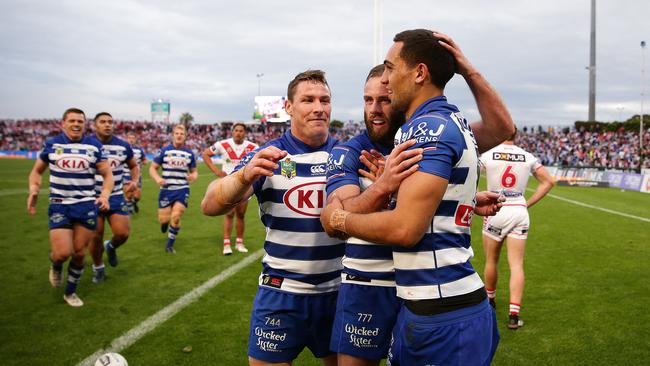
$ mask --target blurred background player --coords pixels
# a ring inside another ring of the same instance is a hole
[[[97,207],[104,210],[109,209],[109,197],[113,188],[113,180],[111,170],[102,152],[102,147],[84,134],[86,120],[84,112],[76,108],[70,108],[63,114],[61,134],[47,140],[29,176],[29,194],[27,202],[27,211],[33,216],[36,212],[36,208],[43,172],[49,167],[50,171],[49,220],[49,233],[51,246],[49,280],[53,287],[61,287],[63,264],[70,256],[72,258],[68,266],[68,277],[64,295],[64,299],[70,306],[79,307],[83,305],[83,301],[76,295],[76,289],[84,269],[85,247],[91,239],[97,223]],[[96,198],[95,185],[95,173],[102,175],[103,183],[100,195]]]
[[[133,154],[140,172],[137,182],[137,186],[135,190],[129,192],[125,191],[124,193],[128,208],[130,213],[138,213],[139,211],[138,203],[141,198],[142,178],[142,167],[149,162],[148,161],[146,154],[143,148],[136,143],[138,143],[136,134],[132,132],[127,134],[127,139],[133,151]],[[123,181],[126,184],[132,180],[130,170],[127,166],[124,166]]]
[[[93,283],[102,283],[105,279],[105,269],[103,261],[103,254],[106,249],[109,264],[113,267],[118,266],[117,248],[126,243],[130,234],[130,224],[129,211],[125,199],[125,192],[131,193],[137,189],[136,182],[141,175],[129,143],[114,136],[114,126],[112,116],[106,112],[99,112],[94,119],[95,134],[89,138],[102,146],[103,154],[106,158],[113,175],[113,189],[109,199],[110,209],[99,211],[95,234],[90,242],[90,252],[93,259]],[[103,242],[105,223],[107,219],[111,228],[112,238]],[[131,175],[135,180],[123,184],[123,173],[125,169],[129,169]],[[96,175],[95,191],[99,194],[103,180],[101,175]]]
[[[180,124],[173,127],[172,143],[162,148],[159,154],[154,158],[149,170],[150,176],[160,187],[158,202],[158,216],[163,234],[169,228],[166,252],[175,254],[174,243],[181,227],[181,217],[188,206],[190,190],[188,185],[198,178],[195,155],[185,144],[187,133],[185,126]],[[158,173],[158,168],[162,168],[162,178]]]
[[[529,214],[527,209],[544,197],[554,187],[554,180],[547,171],[532,154],[514,145],[515,133],[502,144],[484,153],[480,159],[487,174],[487,189],[494,192],[502,192],[507,199],[497,216],[485,217],[482,233],[484,248],[486,256],[484,274],[486,289],[491,304],[494,308],[498,275],[498,262],[503,242],[507,236],[507,252],[510,271],[510,295],[508,328],[515,329],[523,325],[519,318],[524,286],[524,258],[525,246],[529,228]],[[530,173],[539,181],[538,187],[527,201],[524,196]]]
[[[202,156],[204,162],[213,173],[219,177],[224,177],[231,173],[243,157],[258,147],[258,145],[245,139],[246,133],[246,126],[242,123],[235,123],[232,128],[232,137],[224,140],[218,141],[203,151]],[[233,217],[236,217],[236,249],[240,252],[249,252],[244,245],[245,216],[248,200],[241,203],[225,215],[223,225],[223,254],[228,255],[232,254],[230,238],[232,229]],[[212,162],[212,156],[220,156],[222,163],[221,169]]]

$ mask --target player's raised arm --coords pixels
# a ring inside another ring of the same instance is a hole
[[[475,99],[481,116],[481,120],[471,124],[471,128],[474,134],[480,154],[498,145],[515,132],[515,128],[514,123],[505,104],[497,92],[483,76],[469,61],[462,52],[459,46],[454,42],[452,38],[439,32],[434,31],[434,35],[442,39],[439,43],[449,51],[455,57],[457,69],[456,72],[461,75],[465,79],[473,94]]]
[[[278,169],[278,161],[286,156],[287,152],[279,149],[274,146],[268,146],[258,152],[236,172],[220,180],[212,182],[208,188],[201,204],[202,212],[206,215],[211,216],[222,215],[228,212],[244,200],[249,198],[252,194],[252,186],[255,181],[261,177],[274,175],[273,170]]]
[[[29,193],[27,201],[27,210],[30,215],[34,215],[36,212],[36,207],[41,184],[42,180],[42,176],[43,172],[47,169],[47,163],[40,159],[37,159],[30,174],[28,179],[29,185]]]

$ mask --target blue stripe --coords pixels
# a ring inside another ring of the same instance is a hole
[[[307,247],[295,246],[279,244],[273,242],[265,241],[264,248],[267,254],[273,257],[294,260],[329,260],[343,257],[345,246],[343,243],[336,245],[329,246]]]
[[[348,243],[345,250],[345,256],[349,258],[362,259],[392,259],[393,258],[392,254],[393,250],[391,246],[369,245],[350,244]]]
[[[261,218],[264,225],[268,228],[276,230],[300,232],[322,232],[324,231],[320,222],[319,218],[294,218],[274,217],[268,214],[264,214]]]
[[[366,278],[375,279],[394,281],[395,279],[395,272],[367,272],[349,268],[345,267],[343,271],[344,273]]]
[[[287,190],[281,190],[269,188],[270,189],[265,189],[261,191],[258,197],[259,202],[264,202],[283,203],[283,197]]]
[[[57,177],[65,179],[95,179],[95,177],[94,173],[74,173],[66,172],[52,171],[51,169],[50,174],[52,176]]]
[[[474,274],[475,272],[470,262],[468,261],[462,264],[452,265],[436,269],[428,269],[410,270],[396,269],[396,281],[399,286],[430,285],[440,285],[456,281]]]
[[[466,181],[469,171],[469,167],[459,167],[457,168],[452,168],[451,174],[449,180],[449,184],[464,184]]]
[[[54,183],[50,183],[50,188],[55,188],[60,190],[73,191],[75,190],[84,191],[90,190],[94,191],[95,186],[93,185],[84,185],[78,186],[80,185],[65,185]]]
[[[434,215],[437,216],[453,217],[455,214],[458,205],[458,201],[444,200],[442,200],[439,205]]]
[[[407,252],[430,251],[452,248],[463,248],[468,249],[471,245],[471,238],[469,234],[439,233],[426,233],[423,237],[413,248],[397,247],[393,247],[394,252]]]
[[[62,199],[72,199],[95,198],[95,193],[93,189],[92,194],[84,195],[65,195],[65,196],[60,194],[50,193],[49,198]]]
[[[297,273],[271,268],[267,264],[263,263],[263,274],[267,274],[291,279],[315,285],[334,280],[340,276],[341,271],[334,271],[325,273],[317,274],[303,274]]]
[[[187,173],[188,171],[188,169],[176,169],[163,167],[163,175],[166,173],[174,172],[181,173]]]

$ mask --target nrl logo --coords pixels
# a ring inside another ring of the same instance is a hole
[[[296,163],[288,158],[283,161],[281,161],[281,175],[287,177],[285,178],[291,179],[296,176]]]

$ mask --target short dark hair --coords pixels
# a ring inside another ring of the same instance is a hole
[[[241,122],[237,122],[235,123],[234,123],[231,129],[232,130],[233,130],[238,126],[242,126],[246,132],[247,130],[247,128],[245,124]]]
[[[366,79],[366,83],[372,78],[377,77],[381,77],[384,72],[385,68],[385,66],[384,64],[381,64],[374,66],[370,71]]]
[[[432,31],[424,29],[415,29],[401,32],[395,35],[393,42],[402,42],[403,46],[400,52],[400,57],[410,66],[415,66],[421,62],[426,65],[430,74],[431,83],[440,88],[444,88],[447,83],[453,76],[456,70],[456,63],[454,57],[449,51],[439,44],[440,38],[434,36]]]
[[[96,122],[99,118],[103,116],[107,116],[111,117],[111,119],[113,118],[111,114],[107,112],[98,112],[93,119],[94,122]]]
[[[84,115],[84,120],[85,118],[85,113],[80,109],[72,107],[73,108],[68,108],[63,114],[62,120],[65,120],[68,114],[73,113],[80,114]]]
[[[293,101],[293,97],[296,89],[299,83],[306,81],[318,82],[323,84],[329,88],[329,86],[325,77],[325,72],[321,70],[307,70],[302,72],[295,76],[293,80],[288,84],[287,94],[288,100]]]

